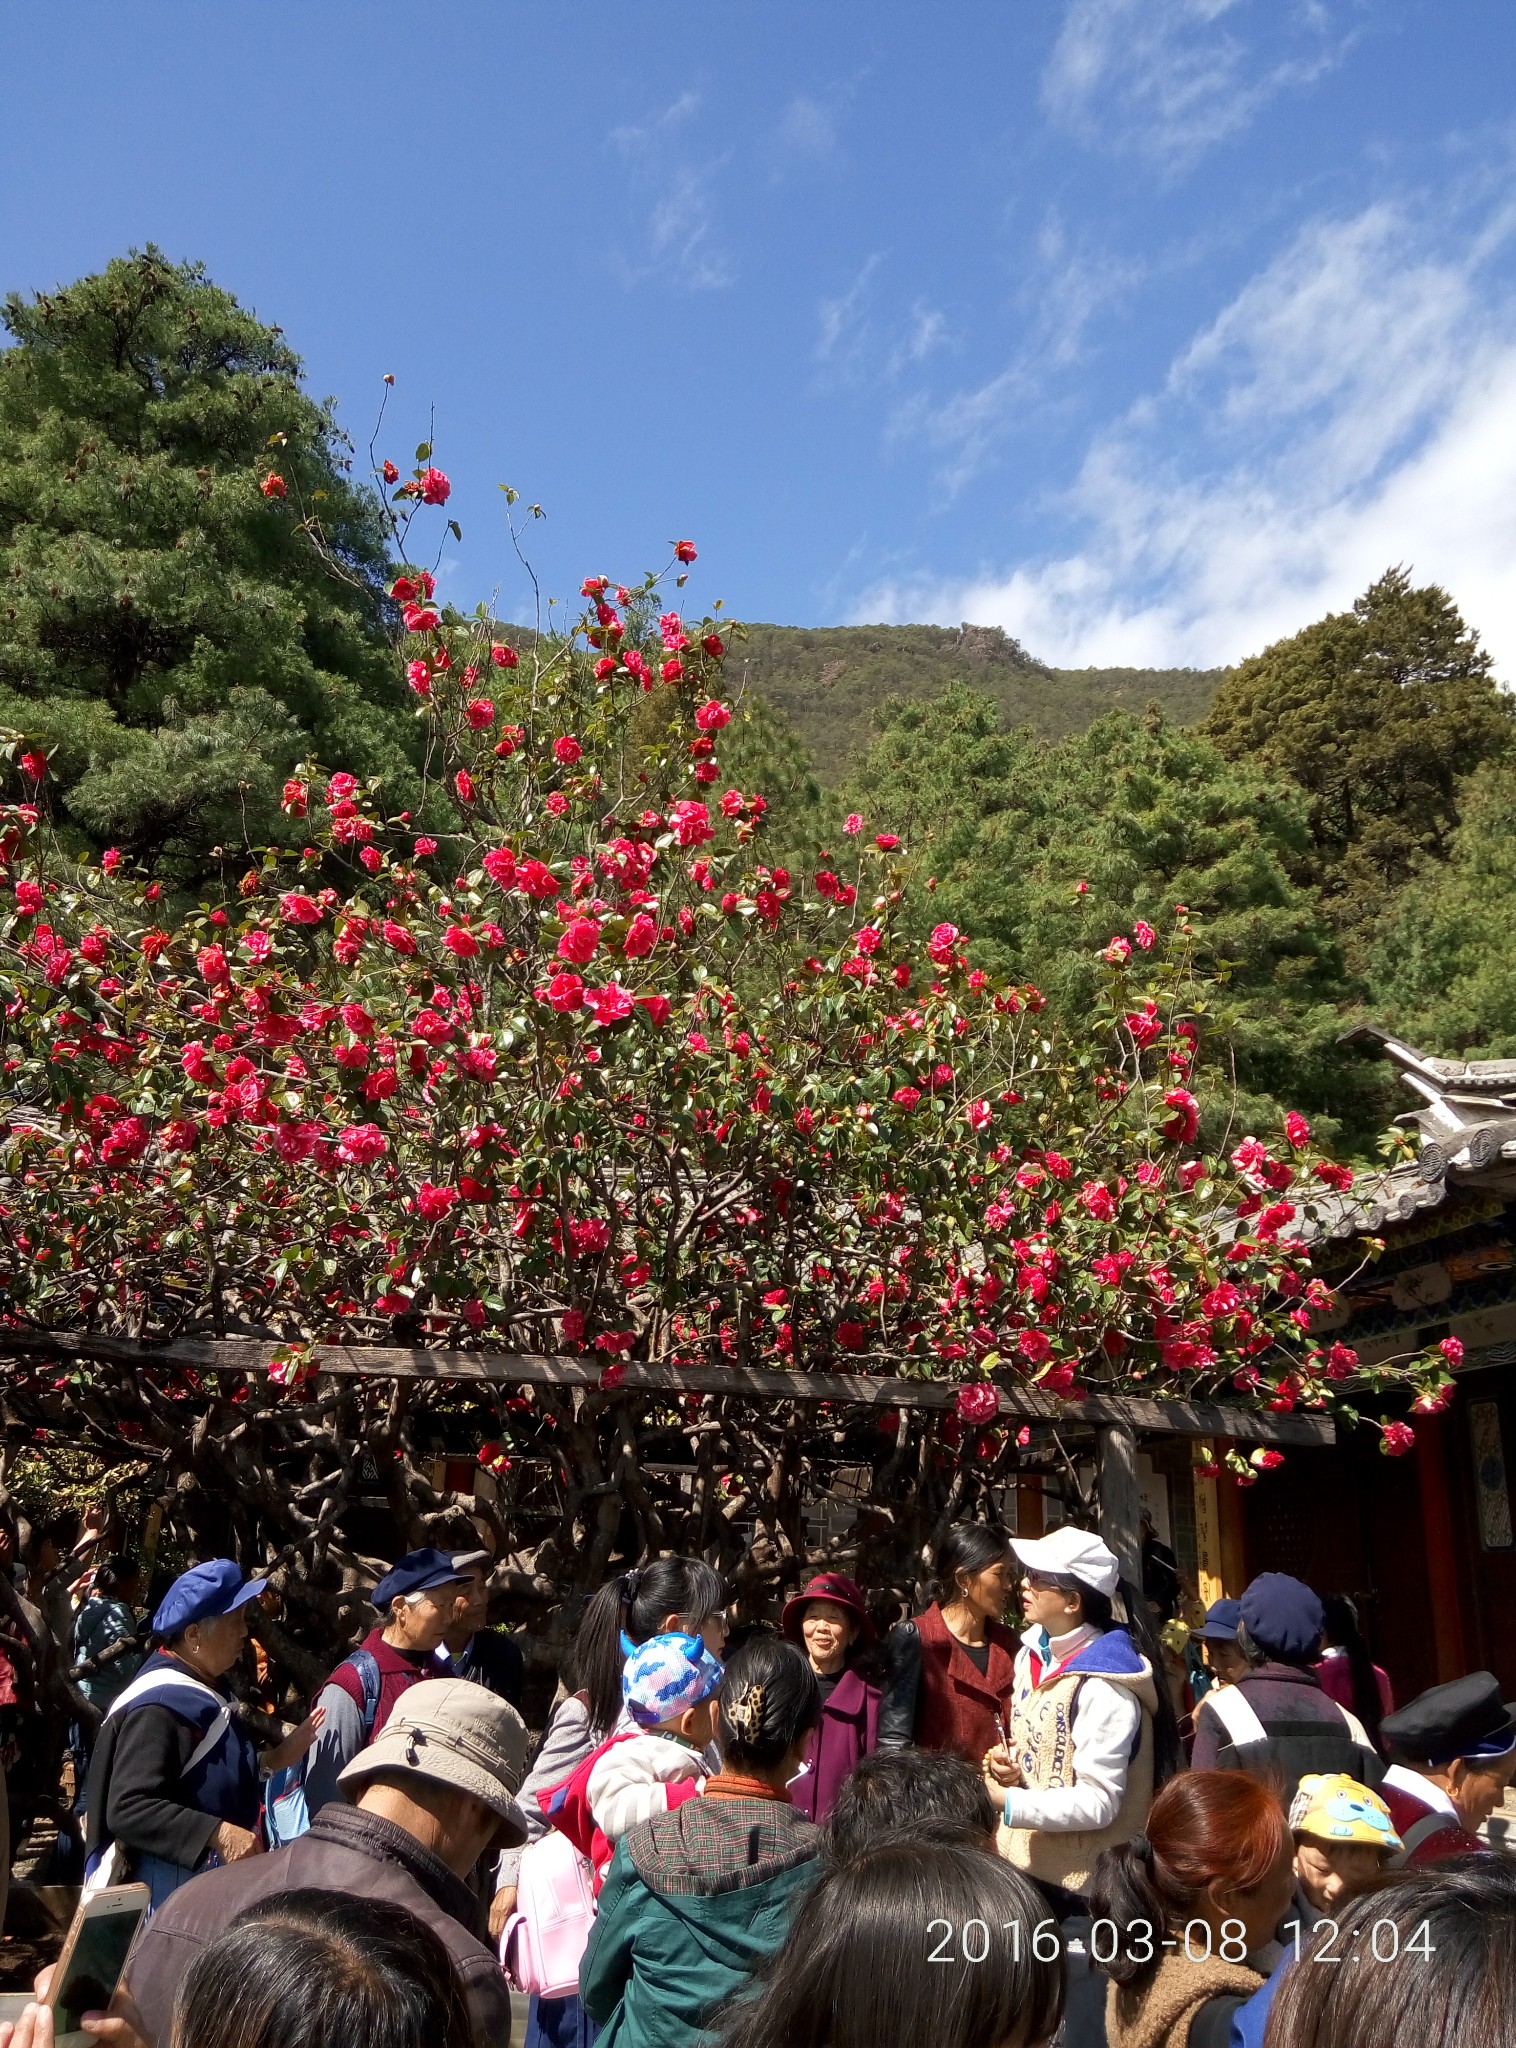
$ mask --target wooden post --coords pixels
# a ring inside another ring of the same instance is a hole
[[[1026,1538],[1036,1538],[1043,1535],[1045,1528],[1044,1494],[1041,1478],[1020,1477],[1016,1486],[1017,1520],[1017,1535]]]
[[[1121,1577],[1136,1588],[1141,1588],[1140,1510],[1136,1439],[1130,1427],[1122,1423],[1110,1423],[1099,1428],[1097,1442],[1100,1535],[1119,1560]]]
[[[1222,1555],[1221,1527],[1217,1479],[1196,1472],[1192,1475],[1197,1566],[1197,1591],[1202,1604],[1208,1608],[1227,1593]]]
[[[1462,1676],[1468,1669],[1450,1497],[1447,1481],[1447,1439],[1443,1418],[1439,1415],[1418,1417],[1416,1451],[1438,1683]]]
[[[1247,1584],[1246,1538],[1243,1493],[1233,1480],[1225,1477],[1217,1487],[1218,1518],[1220,1530],[1221,1573],[1226,1594],[1232,1597],[1239,1597]],[[1232,1445],[1218,1443],[1217,1450],[1221,1456]]]

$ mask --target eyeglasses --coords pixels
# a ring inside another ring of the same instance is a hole
[[[1070,1590],[1055,1576],[1028,1570],[1022,1574],[1022,1584],[1037,1591],[1057,1591],[1064,1592]]]

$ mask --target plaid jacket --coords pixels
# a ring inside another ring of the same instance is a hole
[[[703,1796],[636,1825],[622,1838],[626,1854],[643,1881],[654,1891],[673,1896],[709,1896],[758,1885],[818,1854],[819,1830],[787,1801]]]

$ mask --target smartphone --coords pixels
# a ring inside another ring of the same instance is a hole
[[[81,1902],[69,1930],[51,1980],[47,2002],[53,2011],[57,2048],[85,2048],[92,2040],[78,2024],[85,2013],[107,2009],[150,1908],[150,1892],[146,1885],[130,1884],[103,1889]]]

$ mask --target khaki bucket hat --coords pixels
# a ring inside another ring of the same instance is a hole
[[[380,1774],[415,1775],[468,1794],[498,1815],[502,1826],[495,1839],[496,1847],[516,1847],[527,1839],[523,1818],[513,1799],[525,1774],[529,1743],[528,1729],[516,1709],[486,1688],[468,1679],[440,1678],[414,1684],[400,1697],[381,1733],[342,1770],[337,1781],[349,1798],[356,1800],[366,1783]]]

